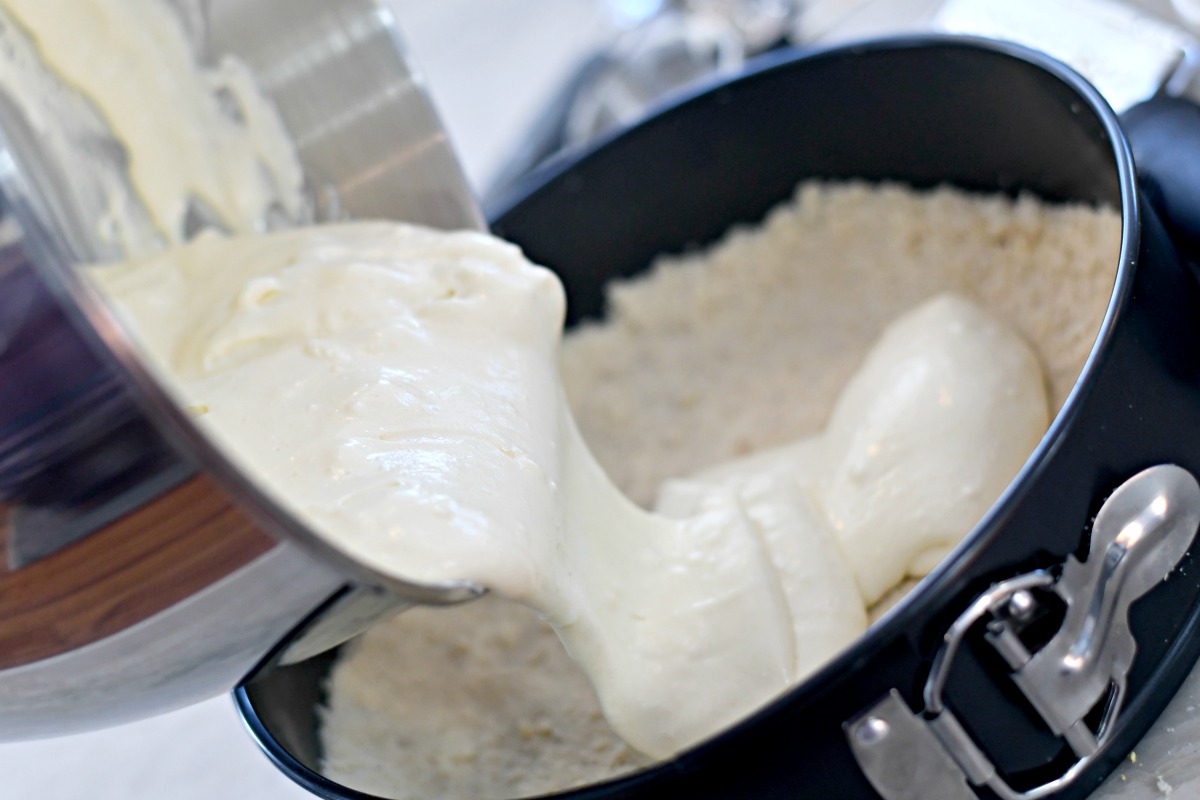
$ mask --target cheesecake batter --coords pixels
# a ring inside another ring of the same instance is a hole
[[[1021,339],[960,297],[938,297],[894,323],[844,392],[823,435],[665,487],[656,514],[638,507],[613,486],[584,443],[565,401],[557,366],[565,299],[555,275],[528,263],[516,248],[484,234],[440,232],[406,225],[359,223],[232,238],[212,234],[153,258],[94,269],[90,273],[126,319],[166,382],[233,459],[297,516],[358,560],[397,577],[422,583],[469,579],[540,611],[587,673],[615,730],[642,754],[665,758],[741,718],[812,671],[866,628],[866,607],[905,576],[925,572],[978,519],[1023,463],[1047,424],[1046,399],[1037,360]]]

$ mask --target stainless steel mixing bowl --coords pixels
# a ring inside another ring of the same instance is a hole
[[[90,240],[96,201],[81,191],[85,178],[57,169],[13,103],[0,99],[0,543],[7,558],[0,566],[0,739],[29,738],[112,724],[181,706],[226,691],[265,664],[302,658],[338,642],[407,602],[454,603],[477,593],[470,585],[417,586],[377,577],[308,533],[232,467],[154,382],[121,328],[71,265],[104,255]],[[459,165],[384,7],[371,0],[214,0],[208,3],[177,3],[203,60],[232,55],[246,64],[278,110],[297,147],[315,215],[403,219],[448,228],[481,227],[481,218]]]

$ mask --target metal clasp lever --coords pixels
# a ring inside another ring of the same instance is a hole
[[[1125,699],[1126,678],[1136,652],[1136,641],[1127,623],[1130,604],[1167,577],[1191,545],[1200,522],[1200,485],[1188,471],[1171,464],[1149,468],[1126,481],[1105,502],[1094,520],[1088,557],[1083,563],[1068,555],[1060,574],[1040,569],[996,584],[973,601],[946,632],[923,691],[924,709],[914,714],[895,690],[843,726],[853,753],[866,777],[885,800],[974,800],[978,796],[967,786],[986,786],[1003,800],[1035,800],[1064,788],[1082,773],[1111,735]],[[1012,788],[944,703],[943,692],[953,661],[969,630],[986,620],[984,637],[1012,669],[1011,678],[1053,733],[1065,740],[1077,759],[1059,778],[1022,792]],[[1018,634],[1039,610],[1036,592],[1054,592],[1067,607],[1061,625],[1049,641],[1032,653]],[[1100,722],[1091,730],[1084,718],[1101,705]]]

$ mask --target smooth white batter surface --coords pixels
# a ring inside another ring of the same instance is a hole
[[[901,578],[927,570],[973,523],[1017,470],[1046,426],[1046,400],[1036,359],[1020,339],[961,298],[937,298],[891,327],[842,396],[825,435],[791,449],[667,487],[657,516],[636,506],[614,487],[582,441],[564,399],[557,362],[565,300],[554,274],[527,263],[516,248],[483,234],[440,232],[403,225],[359,223],[232,239],[213,234],[154,258],[92,270],[191,412],[244,469],[314,529],[363,563],[418,583],[468,579],[541,611],[592,680],[611,724],[634,748],[654,757],[667,757],[731,723],[794,684],[865,629],[865,608]]]

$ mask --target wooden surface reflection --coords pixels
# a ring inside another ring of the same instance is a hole
[[[5,559],[0,570],[0,669],[22,665],[70,651],[122,631],[179,602],[270,550],[276,542],[256,527],[207,476],[199,475],[80,541],[15,571]],[[10,507],[0,505],[0,552],[8,552]]]

